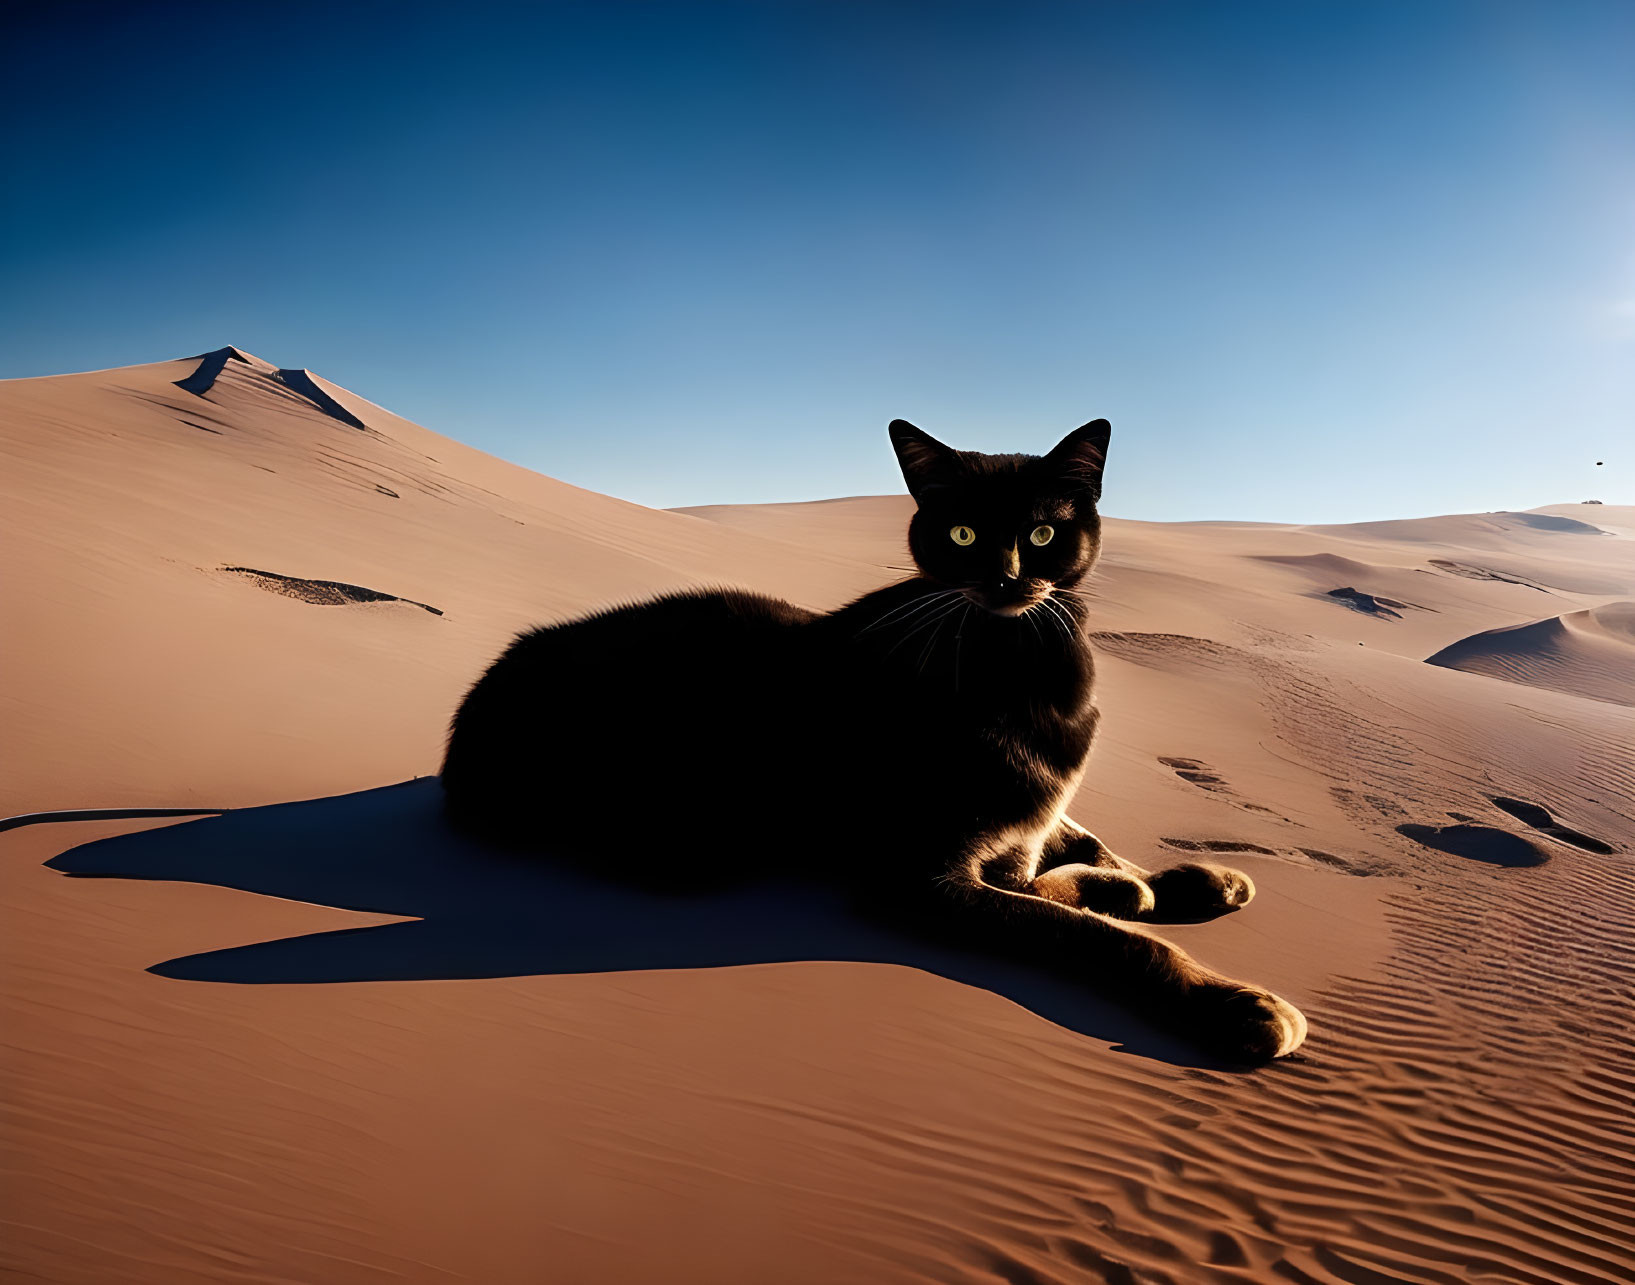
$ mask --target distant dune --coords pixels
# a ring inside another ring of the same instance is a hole
[[[1524,624],[1493,629],[1459,640],[1428,658],[1428,663],[1517,683],[1635,707],[1635,601],[1623,601]]]
[[[658,899],[471,848],[444,829],[432,781],[450,711],[516,630],[683,586],[737,584],[824,610],[906,573],[906,495],[656,512],[527,471],[443,437],[312,373],[226,346],[195,358],[0,384],[0,813],[117,811],[0,833],[0,1031],[4,1032],[0,1278],[92,1285],[648,1282],[682,1285],[889,1283],[1601,1282],[1635,1280],[1635,995],[1635,691],[1630,684],[1635,508],[1614,504],[1331,526],[1107,521],[1104,562],[1091,585],[1102,737],[1070,814],[1137,861],[1222,860],[1249,871],[1260,892],[1242,914],[1164,931],[1210,964],[1288,995],[1312,1022],[1298,1056],[1252,1073],[1212,1065],[1065,980],[904,945],[817,899],[760,896]],[[667,838],[606,817],[606,857]],[[789,826],[829,804],[807,781],[789,780]],[[1136,424],[1116,426],[1107,505],[1121,503],[1120,443]],[[667,766],[635,753],[632,801]],[[541,837],[564,805],[541,784]],[[893,860],[861,833],[847,859]],[[199,822],[158,810],[239,808]]]

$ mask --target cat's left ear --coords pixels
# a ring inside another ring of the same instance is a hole
[[[922,500],[926,494],[948,483],[956,468],[957,453],[905,419],[891,420],[888,430],[909,490],[916,500]]]
[[[1054,448],[1045,459],[1050,470],[1074,492],[1087,495],[1092,502],[1099,500],[1101,494],[1103,469],[1111,431],[1110,421],[1097,418],[1073,431]]]

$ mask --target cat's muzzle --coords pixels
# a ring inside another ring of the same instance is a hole
[[[970,586],[963,590],[966,597],[992,614],[1007,617],[1018,617],[1044,600],[1048,595],[1048,590],[1041,592],[1021,582],[1012,581],[996,586]]]

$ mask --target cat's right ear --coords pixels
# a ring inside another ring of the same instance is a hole
[[[949,482],[957,464],[957,453],[906,420],[894,419],[889,426],[890,437],[910,493],[918,502],[928,493]]]
[[[1111,428],[1108,419],[1097,419],[1078,428],[1055,447],[1046,458],[1046,464],[1070,489],[1088,496],[1092,504],[1100,499],[1102,488],[1102,477]]]

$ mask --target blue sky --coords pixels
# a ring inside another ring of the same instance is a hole
[[[1635,496],[1635,6],[1620,0],[1052,4],[606,3],[587,5],[44,5],[0,20],[8,51],[0,161],[0,378],[154,361],[234,343],[282,365],[303,365],[440,432],[574,483],[655,505],[782,500],[901,490],[883,426],[899,415],[964,448],[1042,450],[1079,422],[1105,414],[1115,423],[1105,510],[1129,518],[1339,521]]]

